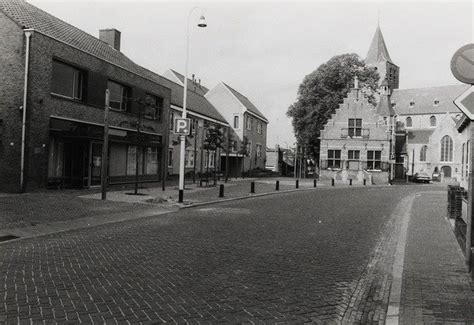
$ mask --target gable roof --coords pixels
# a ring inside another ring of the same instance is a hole
[[[383,35],[379,26],[378,25],[372,40],[365,62],[371,64],[377,63],[383,61],[388,61],[393,63],[391,59],[386,45],[384,39]]]
[[[258,116],[266,121],[268,121],[267,119],[248,98],[237,91],[228,85],[223,82],[222,84],[231,91],[231,92],[246,109],[252,113]]]
[[[187,86],[189,90],[191,90],[201,95],[205,95],[209,90],[208,88],[199,83],[193,82],[193,80],[189,78],[187,78],[188,84]],[[176,71],[172,69],[169,69],[170,72],[176,76],[181,83],[183,83],[184,77],[185,76]]]
[[[407,89],[394,89],[391,98],[391,102],[395,104],[393,108],[395,112],[400,115],[432,114],[451,113],[460,113],[461,111],[454,105],[453,100],[469,87],[469,85],[454,85],[450,86],[444,86],[423,88]],[[410,102],[414,101],[414,106],[410,107]],[[435,100],[439,101],[439,104],[434,105]]]
[[[203,96],[188,89],[187,94],[187,108],[190,112],[191,115],[193,112],[209,117],[227,124],[227,122],[211,103]],[[183,108],[183,96],[184,88],[183,86],[165,78],[163,78],[162,84],[166,87],[171,88],[171,104]]]
[[[153,82],[160,84],[163,78],[159,75],[139,65],[134,62],[121,52],[115,49],[107,43],[56,17],[34,6],[23,0],[0,0],[0,12],[2,12],[8,17],[22,28],[34,29],[35,31],[64,43],[124,69],[148,79]]]

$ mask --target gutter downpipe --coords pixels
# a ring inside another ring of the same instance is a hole
[[[20,191],[25,193],[25,157],[26,129],[27,107],[27,94],[28,90],[29,68],[30,41],[30,39],[34,31],[33,29],[25,29],[26,43],[25,61],[24,82],[23,104],[22,115],[22,127],[21,150],[20,175]]]

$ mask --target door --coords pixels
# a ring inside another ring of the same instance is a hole
[[[89,167],[89,186],[97,186],[101,184],[102,157],[102,143],[94,142],[90,142],[90,153],[89,158],[90,156]]]

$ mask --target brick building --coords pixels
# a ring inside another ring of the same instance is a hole
[[[162,178],[167,151],[168,117],[171,95],[171,90],[164,85],[163,78],[134,63],[120,51],[120,32],[114,29],[102,30],[98,39],[21,0],[0,0],[0,82],[1,86],[0,101],[0,191],[20,191],[55,185],[86,187],[100,184],[105,94],[106,89],[110,90],[110,112],[109,183],[133,181],[137,165],[140,181],[158,181]],[[23,137],[22,127],[23,114],[26,118]]]
[[[217,150],[206,150],[204,144],[206,137],[206,133],[209,128],[217,127],[221,129],[221,132],[225,135],[229,126],[227,122],[211,103],[203,96],[209,90],[198,82],[194,77],[188,80],[187,107],[187,116],[192,119],[192,124],[191,135],[186,139],[185,162],[185,173],[190,174],[201,174],[206,172],[221,171],[221,153],[226,152],[226,146]],[[179,137],[172,132],[174,119],[181,116],[183,103],[183,93],[184,89],[183,84],[184,76],[171,69],[162,74],[168,79],[166,84],[172,91],[169,123],[170,135],[168,158],[168,173],[171,175],[179,174],[179,162],[180,144]]]
[[[240,170],[249,170],[257,168],[261,169],[265,169],[266,157],[266,151],[267,129],[268,120],[248,98],[225,83],[221,82],[205,94],[206,99],[214,106],[230,125],[233,136],[233,144],[229,159],[230,174],[235,175],[239,174]],[[247,144],[247,156],[239,155],[240,146],[246,142]]]
[[[320,140],[320,177],[338,180],[345,182],[349,179],[362,183],[364,179],[377,184],[388,182],[389,172],[389,164],[393,143],[390,130],[393,123],[393,112],[389,103],[388,84],[386,80],[382,85],[383,89],[379,103],[376,107],[370,103],[358,87],[357,78],[353,87],[339,107],[331,116],[321,132]]]
[[[380,75],[381,85],[381,95],[377,107],[368,107],[366,111],[374,111],[389,122],[387,132],[392,142],[390,155],[382,150],[381,155],[381,170],[386,170],[390,172],[390,178],[401,179],[413,176],[417,173],[424,172],[431,174],[441,172],[442,180],[447,182],[460,181],[465,177],[465,165],[469,143],[456,131],[456,126],[461,117],[461,113],[452,101],[466,89],[468,85],[458,85],[434,87],[407,89],[399,89],[399,68],[391,58],[381,31],[378,25],[365,61],[370,66],[376,67]],[[331,155],[337,155],[329,157],[322,140],[321,145],[322,160],[321,165],[322,169],[330,168],[344,170],[343,162],[349,160],[349,154],[342,151],[330,151]],[[344,147],[349,148],[354,142],[352,137],[346,138],[341,132],[341,140],[331,143],[339,148]],[[329,132],[337,132],[329,122],[322,134],[321,139],[328,136]],[[326,165],[325,160],[331,158],[340,161],[340,167]],[[333,116],[330,121],[339,121],[341,129],[345,117]],[[364,164],[365,156],[361,155],[362,169],[366,172],[371,172]],[[348,128],[355,127],[346,121]],[[374,135],[371,131],[368,140]],[[353,104],[349,102],[349,109]],[[350,165],[347,169],[351,171]]]

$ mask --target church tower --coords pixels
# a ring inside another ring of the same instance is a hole
[[[399,89],[399,68],[391,59],[386,45],[379,25],[376,30],[376,31],[371,43],[365,62],[368,65],[374,67],[378,70],[380,77],[380,83],[387,79],[390,89]]]

